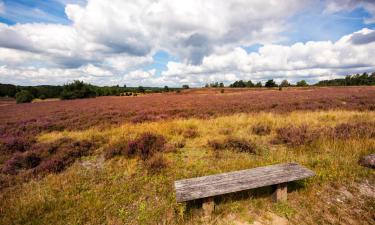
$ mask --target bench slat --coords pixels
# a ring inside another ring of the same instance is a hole
[[[282,183],[293,181],[313,176],[316,175],[311,171],[295,163],[288,163],[286,164],[280,164],[269,166],[220,174],[175,181],[176,197],[177,202],[180,202],[209,197],[251,189],[266,186]]]

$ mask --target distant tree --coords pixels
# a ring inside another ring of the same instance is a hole
[[[164,86],[164,90],[165,92],[169,92],[169,87],[168,86]]]
[[[275,80],[271,79],[269,80],[265,83],[265,87],[271,88],[272,87],[277,87],[277,84],[273,81]]]
[[[223,88],[224,87],[224,83],[222,82],[220,82],[219,85],[220,88]]]
[[[230,85],[230,87],[239,88],[241,88],[246,87],[246,83],[242,80],[238,80],[240,81],[235,81],[234,83]]]
[[[138,92],[141,93],[145,93],[145,88],[143,86],[139,86],[138,88]]]
[[[3,97],[15,97],[15,96],[17,92],[17,87],[15,85],[7,84],[0,84],[0,96]]]
[[[209,84],[207,82],[205,85],[205,88],[208,88],[209,86]]]
[[[33,96],[29,91],[25,90],[21,90],[21,91],[17,93],[15,97],[16,97],[16,102],[17,104],[22,103],[28,103],[32,101],[34,97]]]
[[[126,88],[128,86],[125,84],[124,83],[123,88]]]
[[[89,84],[87,84],[82,81],[75,80],[74,82],[64,85],[61,93],[60,98],[64,100],[71,99],[87,98],[96,97],[96,92],[93,86]]]
[[[189,89],[189,85],[185,85],[187,84],[181,86],[183,87],[181,88],[185,89]]]
[[[250,80],[246,82],[246,87],[254,87],[254,85],[252,81]]]
[[[302,81],[299,81],[295,84],[299,87],[304,87],[308,86],[307,82],[304,80],[300,80]]]
[[[290,86],[290,84],[287,80],[283,80],[280,85],[282,87],[286,87]]]
[[[255,85],[255,87],[262,87],[263,86],[261,82],[257,82]]]

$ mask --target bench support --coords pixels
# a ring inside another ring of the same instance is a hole
[[[211,217],[211,215],[214,210],[214,198],[212,197],[207,198],[203,199],[202,210],[203,208],[204,216],[207,217]]]
[[[287,199],[287,183],[283,183],[275,185],[275,190],[273,196],[273,198],[275,202],[286,201]]]

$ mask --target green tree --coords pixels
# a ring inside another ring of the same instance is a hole
[[[73,99],[87,98],[96,97],[97,94],[93,86],[89,84],[87,84],[82,81],[79,81],[77,80],[73,82],[68,84],[65,84],[63,87],[62,94],[61,92],[60,98],[64,100]]]
[[[255,87],[262,87],[263,86],[261,82],[257,82],[255,85]]]
[[[224,83],[222,82],[220,82],[219,85],[219,87],[223,88],[224,87]]]
[[[271,88],[272,87],[277,87],[277,84],[273,81],[275,80],[271,79],[269,80],[265,83],[265,87]]]
[[[252,81],[250,80],[246,82],[246,87],[254,87],[254,85]]]
[[[21,90],[21,91],[17,93],[15,97],[16,97],[16,102],[17,104],[22,103],[28,103],[32,101],[34,97],[33,96],[29,91],[25,90]]]
[[[287,80],[283,80],[280,85],[282,87],[286,87],[290,86],[290,84]]]
[[[307,82],[304,80],[300,80],[302,81],[299,81],[295,84],[299,87],[304,87],[308,86]]]
[[[181,88],[185,89],[189,89],[189,85],[185,85],[187,84],[181,86],[183,87]]]
[[[145,88],[143,86],[139,86],[138,88],[138,92],[143,93],[145,93]]]
[[[169,92],[169,87],[168,86],[164,86],[164,90],[165,92]]]

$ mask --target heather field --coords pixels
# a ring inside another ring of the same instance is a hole
[[[335,87],[323,88],[305,88],[261,89],[225,89],[223,94],[220,89],[191,89],[176,93],[150,94],[137,96],[101,97],[81,100],[61,101],[42,101],[18,105],[8,99],[0,99],[0,224],[375,224],[375,170],[358,165],[358,161],[361,157],[375,152],[375,87]],[[270,197],[271,189],[267,187],[214,198],[217,204],[212,219],[202,218],[201,201],[187,203],[176,203],[173,185],[175,180],[250,168],[285,162],[296,162],[316,172],[316,176],[306,180],[290,183],[287,203],[273,203]]]

